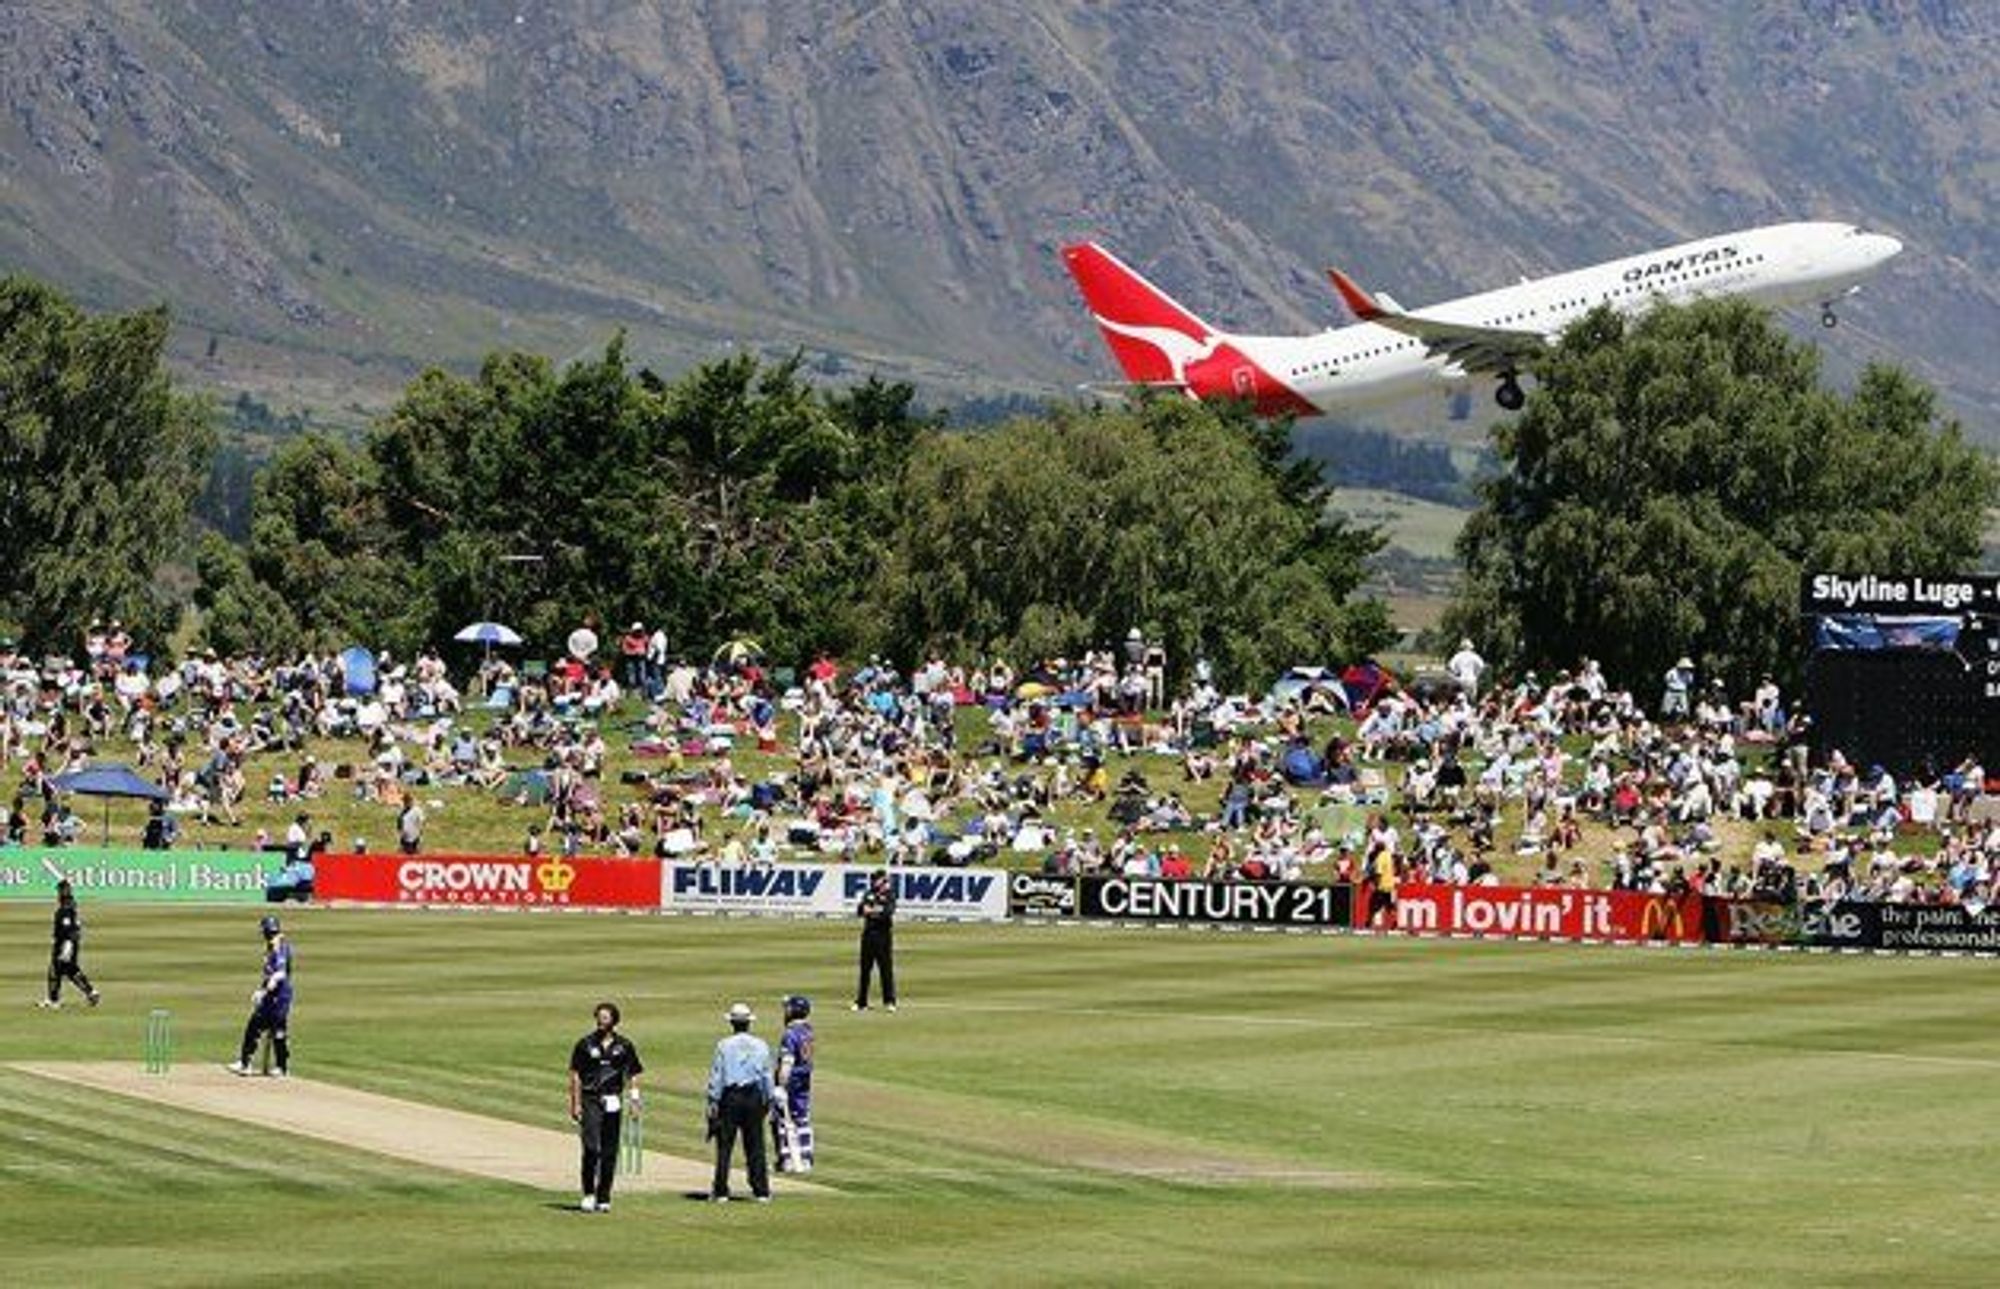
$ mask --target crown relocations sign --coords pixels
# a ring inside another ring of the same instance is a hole
[[[431,906],[595,907],[656,907],[660,901],[661,867],[657,860],[641,859],[482,856],[442,854],[415,855],[327,854],[316,860],[315,898]]]

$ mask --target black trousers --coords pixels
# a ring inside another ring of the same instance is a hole
[[[593,1195],[600,1206],[610,1202],[617,1168],[622,1128],[622,1110],[615,1112],[604,1111],[602,1095],[583,1094],[579,1126],[582,1148],[581,1193]]]
[[[274,1069],[279,1072],[287,1072],[289,1064],[288,1017],[289,1007],[282,1010],[259,1004],[247,1023],[241,1045],[239,1064],[249,1066],[262,1033],[269,1029],[273,1039]]]
[[[893,925],[871,923],[865,926],[861,937],[859,957],[859,976],[855,1000],[857,1005],[864,1007],[868,1006],[871,972],[878,969],[880,973],[882,1001],[888,1005],[894,1005],[897,999],[894,974]]]
[[[79,957],[73,950],[71,958],[64,960],[60,955],[60,950],[52,950],[47,979],[47,996],[50,1002],[58,1001],[61,984],[65,979],[70,980],[88,996],[95,992],[88,978],[80,968]]]
[[[749,1182],[753,1195],[766,1198],[770,1195],[766,1148],[766,1124],[770,1106],[757,1086],[741,1085],[725,1089],[719,1107],[715,1127],[716,1161],[711,1190],[711,1196],[729,1196],[729,1172],[737,1138],[742,1140]]]

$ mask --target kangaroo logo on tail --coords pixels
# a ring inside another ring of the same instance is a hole
[[[1063,258],[1114,355],[1129,380],[1145,384],[1187,385],[1187,367],[1212,356],[1226,338],[1095,243],[1085,242],[1063,248]]]

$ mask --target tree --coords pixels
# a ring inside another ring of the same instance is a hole
[[[1050,418],[1017,420],[978,434],[932,434],[921,443],[905,474],[886,596],[891,643],[902,656],[933,647],[958,658],[996,652],[1018,663],[1110,644],[1135,627],[1165,645],[1174,667],[1206,655],[1226,684],[1266,681],[1285,665],[1352,658],[1382,647],[1391,636],[1382,605],[1350,599],[1378,538],[1327,514],[1316,467],[1302,467],[1285,456],[1283,427],[1265,427],[1237,411],[1160,399],[1133,410],[1057,412]]]
[[[1956,423],[1940,423],[1933,393],[1898,369],[1872,365],[1846,398],[1820,386],[1817,350],[1776,330],[1766,313],[1742,302],[1708,302],[1685,308],[1661,308],[1634,322],[1603,308],[1578,321],[1538,368],[1538,387],[1523,414],[1494,430],[1502,472],[1482,487],[1482,502],[1458,540],[1465,580],[1444,627],[1479,641],[1492,656],[1526,667],[1567,666],[1588,655],[1625,682],[1650,681],[1685,652],[1706,672],[1745,687],[1761,673],[1797,678],[1797,592],[1802,569],[1845,572],[1956,569],[1978,557],[1984,513],[2000,485],[1993,462],[1963,440]]]
[[[800,658],[815,648],[849,649],[876,626],[864,603],[886,547],[891,489],[921,425],[909,386],[870,381],[845,392],[825,393],[800,380],[798,361],[766,365],[746,354],[702,366],[671,384],[629,367],[621,337],[599,356],[562,369],[529,354],[493,354],[473,380],[434,370],[420,376],[355,449],[310,434],[288,445],[259,476],[253,506],[250,572],[289,606],[308,640],[342,636],[405,649],[446,639],[467,620],[496,617],[546,648],[580,623],[661,625],[691,655],[739,633],[757,636],[778,659]],[[219,604],[234,571],[213,559]]]
[[[120,616],[145,648],[158,649],[175,622],[174,605],[154,587],[154,573],[185,535],[190,507],[201,488],[214,437],[203,404],[176,392],[160,361],[170,322],[164,308],[123,315],[88,316],[54,290],[24,277],[0,277],[0,553],[0,615],[17,623],[27,647],[65,649],[76,644],[91,618]]]

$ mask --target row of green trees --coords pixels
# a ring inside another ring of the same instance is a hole
[[[1226,682],[1258,683],[1289,663],[1339,661],[1380,649],[1392,638],[1384,606],[1357,594],[1380,538],[1329,515],[1319,468],[1293,458],[1288,426],[1260,423],[1239,410],[1161,399],[1130,410],[1059,409],[957,433],[917,409],[909,386],[874,380],[836,391],[808,384],[796,364],[725,358],[668,382],[632,365],[619,342],[562,370],[532,355],[495,354],[474,378],[427,372],[357,444],[309,432],[288,442],[256,473],[246,542],[207,532],[193,547],[201,637],[222,651],[370,643],[408,652],[478,618],[506,621],[546,651],[580,623],[661,625],[684,654],[747,634],[784,662],[818,652],[1030,659],[1111,642],[1135,627],[1164,643],[1177,666],[1206,655]],[[1459,544],[1466,580],[1446,623],[1504,666],[1553,668],[1592,654],[1614,675],[1640,681],[1689,651],[1714,675],[1794,674],[1799,571],[1954,570],[1973,563],[1997,487],[1994,462],[1939,419],[1932,393],[1896,369],[1871,367],[1847,396],[1822,388],[1815,353],[1742,304],[1710,304],[1630,322],[1603,311],[1580,322],[1541,366],[1528,409],[1495,432],[1499,466]],[[186,598],[160,570],[185,559],[188,516],[214,446],[213,409],[175,392],[161,366],[165,313],[90,318],[44,286],[0,279],[0,621],[38,647],[72,648],[89,617],[122,615],[154,649],[166,640]]]
[[[1112,641],[1134,627],[1161,637],[1181,660],[1207,654],[1228,674],[1252,677],[1285,662],[1374,650],[1390,637],[1381,605],[1349,601],[1375,540],[1326,515],[1316,474],[1286,461],[1281,433],[1231,412],[1165,402],[1129,411],[1067,412],[956,434],[917,412],[910,387],[875,380],[834,392],[805,383],[795,364],[725,358],[669,383],[632,368],[617,341],[601,357],[560,370],[525,355],[494,356],[474,381],[430,372],[355,446],[308,434],[280,449],[256,481],[248,546],[203,538],[198,596],[207,639],[220,649],[279,649],[360,639],[404,649],[445,639],[465,621],[497,618],[546,648],[580,623],[663,625],[679,650],[695,654],[723,639],[749,635],[780,660],[875,651],[906,659],[929,649],[1030,659]]]

